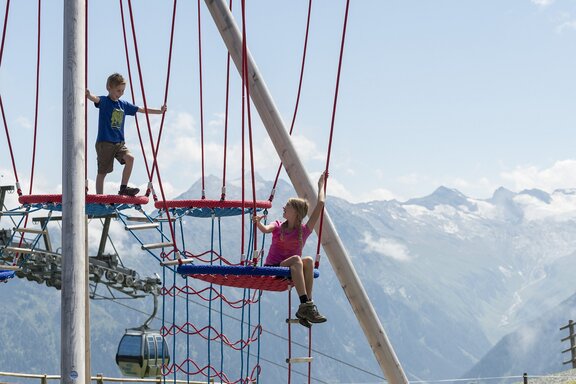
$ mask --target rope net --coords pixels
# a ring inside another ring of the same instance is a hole
[[[202,193],[199,200],[170,201],[166,199],[157,159],[164,122],[163,114],[157,136],[152,135],[150,119],[147,112],[146,121],[152,166],[147,159],[138,119],[136,125],[149,185],[145,196],[86,195],[86,214],[92,217],[115,216],[141,245],[141,249],[154,257],[162,266],[162,335],[169,343],[172,360],[163,368],[163,376],[177,378],[192,377],[229,383],[249,383],[258,381],[261,372],[260,357],[260,338],[263,330],[261,322],[261,299],[264,291],[288,291],[292,286],[289,268],[262,266],[261,251],[264,247],[264,237],[257,247],[256,227],[251,220],[258,210],[270,209],[281,166],[279,166],[269,200],[257,201],[256,194],[253,131],[252,125],[247,47],[245,1],[241,1],[242,33],[242,60],[241,64],[242,110],[241,114],[242,144],[241,173],[251,175],[251,188],[247,188],[242,176],[241,200],[226,200],[226,152],[229,115],[230,55],[227,56],[225,124],[222,192],[219,200],[206,200],[204,180],[205,175],[201,13],[200,0],[197,7],[198,42],[199,113],[200,117]],[[33,195],[34,168],[38,120],[40,49],[40,1],[38,1],[36,87],[33,150],[29,195],[22,195],[1,96],[0,105],[21,205],[19,214],[23,220],[18,226],[25,228],[29,213],[37,210],[62,211],[62,195]],[[135,98],[128,42],[131,37],[144,110],[148,108],[139,54],[135,20],[131,0],[119,0],[123,37],[132,102]],[[211,218],[210,235],[203,237],[184,229],[186,217]],[[173,1],[170,37],[163,104],[167,103],[170,78],[177,0]],[[294,128],[301,93],[312,1],[310,0],[298,91],[290,131]],[[145,225],[129,225],[129,217],[120,211],[135,208]],[[15,265],[26,261],[42,237],[39,233],[29,245],[30,253],[14,260]],[[240,253],[223,240],[223,233],[235,233],[225,237],[237,239],[241,237]],[[221,229],[221,220],[225,217],[234,217],[235,231]],[[146,214],[142,209],[152,192],[156,213]],[[9,2],[6,7],[0,54],[1,64],[6,33]],[[153,235],[142,235],[138,230],[159,223]],[[14,276],[14,271],[0,271],[0,281],[5,281]],[[161,193],[160,201],[151,186],[155,176]],[[206,308],[200,312],[192,310],[198,302]],[[158,236],[160,242],[154,243],[147,242],[153,236]],[[337,97],[336,92],[332,123],[333,128]],[[251,199],[245,196],[246,189],[251,189]],[[249,161],[249,171],[245,167],[245,161]],[[235,322],[239,317],[241,326]]]
[[[169,252],[161,254],[164,286],[161,292],[163,300],[163,322],[161,333],[167,340],[172,358],[171,363],[165,367],[164,375],[177,379],[183,377],[229,383],[256,383],[261,371],[259,355],[261,330],[261,304],[262,288],[241,283],[240,273],[257,269],[232,260],[241,260],[223,235],[242,222],[240,215],[252,215],[251,209],[234,208],[232,203],[226,209],[236,209],[236,216],[225,215],[217,216],[217,207],[199,207],[173,208],[172,214],[174,231],[182,235],[179,256]],[[184,219],[200,208],[211,210],[209,230],[206,225],[198,225],[192,238],[186,234]],[[205,309],[199,312],[193,310],[199,305]],[[222,216],[227,223],[222,225]],[[203,248],[208,244],[208,249]]]

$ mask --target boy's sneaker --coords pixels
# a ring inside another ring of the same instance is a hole
[[[304,303],[300,304],[297,312],[296,313],[296,317],[299,319],[304,319],[311,323],[322,323],[327,321],[327,318],[320,314],[317,309],[315,304],[311,301]]]
[[[139,188],[125,187],[121,187],[119,191],[118,192],[119,195],[134,196],[136,196],[139,192],[140,191]]]

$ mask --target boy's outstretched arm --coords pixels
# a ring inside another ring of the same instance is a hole
[[[100,102],[100,98],[97,96],[92,95],[88,89],[86,89],[86,97],[91,101],[97,104]]]
[[[143,113],[148,112],[146,113],[153,114],[162,114],[167,111],[167,107],[166,105],[162,105],[160,109],[149,108],[145,109],[146,108],[140,107],[138,108],[138,112]]]

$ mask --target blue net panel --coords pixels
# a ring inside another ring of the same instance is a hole
[[[155,202],[155,207],[160,210],[164,210],[168,209],[172,212],[180,216],[184,215],[203,218],[215,216],[217,217],[234,216],[240,215],[244,213],[249,213],[256,209],[256,211],[271,208],[272,203],[269,201],[255,201],[257,202],[234,200],[216,200],[200,199],[198,200],[173,200],[159,201]]]
[[[0,282],[4,282],[8,280],[9,279],[14,277],[15,273],[14,271],[2,270],[0,270]]]

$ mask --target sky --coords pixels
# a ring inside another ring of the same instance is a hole
[[[328,193],[355,202],[396,199],[401,201],[430,194],[440,186],[452,187],[473,198],[488,198],[501,186],[517,192],[534,187],[550,192],[576,186],[576,0],[351,0],[330,153],[328,153],[339,54],[346,2],[342,0],[314,0],[302,90],[292,140],[312,180],[326,168],[329,155]],[[34,126],[38,133],[32,193],[58,193],[62,187],[62,1],[43,2],[40,17],[40,63],[37,118],[35,109],[38,13],[36,0],[11,1],[0,73],[0,90],[19,180],[25,192],[30,188]],[[222,175],[226,78],[226,49],[203,1],[200,9],[201,47],[199,51],[197,2],[178,1],[165,119],[158,158],[162,184],[169,199],[187,190],[202,174],[201,136],[204,141],[205,175]],[[247,43],[288,130],[294,113],[306,26],[308,1],[248,0],[246,12]],[[163,104],[166,87],[172,1],[132,2],[146,105],[156,108]],[[119,2],[106,0],[89,1],[88,24],[88,87],[95,95],[106,95],[105,80],[113,71],[127,75]],[[241,86],[237,70],[231,69],[227,173],[229,180],[241,176]],[[264,179],[273,180],[279,160],[255,109],[251,108],[255,170]],[[127,145],[137,158],[130,184],[144,188],[148,179],[133,117],[126,124]],[[89,188],[93,192],[96,167],[94,145],[97,127],[97,109],[88,103],[87,157]],[[7,138],[3,128],[0,139],[0,185],[13,184],[15,178],[8,149]],[[136,105],[144,105],[132,40],[128,34],[133,84],[128,86],[124,98],[130,99],[134,87]],[[105,193],[116,193],[120,179],[119,165],[106,179]],[[151,158],[145,115],[138,115],[149,165]],[[152,136],[158,136],[160,118],[150,116]],[[235,1],[233,14],[241,25],[240,1]],[[0,0],[3,26],[6,0]],[[124,2],[125,19],[128,26],[128,4]],[[202,65],[202,94],[200,90],[200,61]]]

